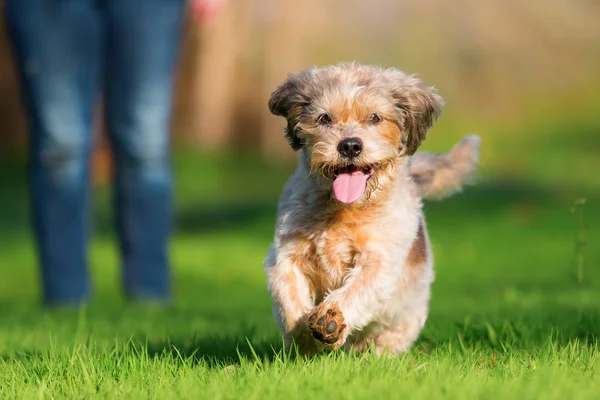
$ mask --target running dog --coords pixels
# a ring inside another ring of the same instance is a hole
[[[457,192],[471,180],[476,170],[479,153],[479,137],[469,135],[446,153],[415,153],[442,110],[445,102],[433,87],[427,87],[421,79],[394,69],[346,63],[322,68],[313,67],[288,77],[270,96],[270,112],[287,120],[286,137],[293,149],[299,152],[299,164],[285,186],[279,202],[275,236],[264,265],[273,305],[274,316],[288,347],[295,343],[302,353],[312,354],[325,348],[345,348],[361,352],[373,346],[377,354],[406,352],[417,338],[427,319],[431,285],[434,278],[432,253],[422,206],[422,199],[440,199]]]

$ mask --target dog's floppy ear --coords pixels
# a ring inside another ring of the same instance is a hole
[[[269,100],[269,109],[271,113],[278,116],[282,116],[287,119],[286,137],[294,151],[299,150],[303,144],[296,132],[297,128],[298,119],[301,113],[302,109],[307,103],[306,99],[302,95],[302,90],[303,84],[299,76],[290,74],[287,80],[280,84],[272,94]]]
[[[402,137],[403,153],[409,155],[414,154],[417,150],[421,143],[426,137],[427,133],[441,113],[445,104],[444,100],[437,92],[436,88],[426,86],[422,80],[413,75],[408,76],[401,72],[396,70],[388,70],[386,72],[395,102],[403,118]]]

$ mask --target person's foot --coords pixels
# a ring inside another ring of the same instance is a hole
[[[49,310],[55,311],[66,310],[76,310],[87,307],[89,300],[86,298],[74,298],[72,299],[45,299],[43,303],[43,307]]]
[[[133,296],[128,294],[126,297],[128,302],[134,304],[141,306],[147,309],[154,310],[159,310],[163,309],[168,308],[172,305],[172,300],[167,297],[152,296],[144,295],[137,295]]]

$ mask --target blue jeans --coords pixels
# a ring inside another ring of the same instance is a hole
[[[92,145],[92,120],[98,93],[103,94],[106,125],[116,162],[114,185],[116,218],[123,268],[123,284],[127,296],[136,299],[168,299],[170,295],[170,270],[168,256],[168,242],[172,219],[169,138],[172,80],[183,23],[184,0],[6,0],[7,25],[16,56],[30,131],[29,179],[34,231],[40,265],[45,304],[79,303],[91,296],[87,260],[87,244],[89,236],[89,161]]]

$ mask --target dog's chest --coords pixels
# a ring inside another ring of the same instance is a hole
[[[316,259],[319,264],[319,270],[324,276],[323,283],[327,286],[325,290],[331,290],[341,286],[346,275],[353,266],[356,258],[365,247],[367,236],[358,225],[349,223],[341,223],[329,226],[321,231],[315,238]]]

